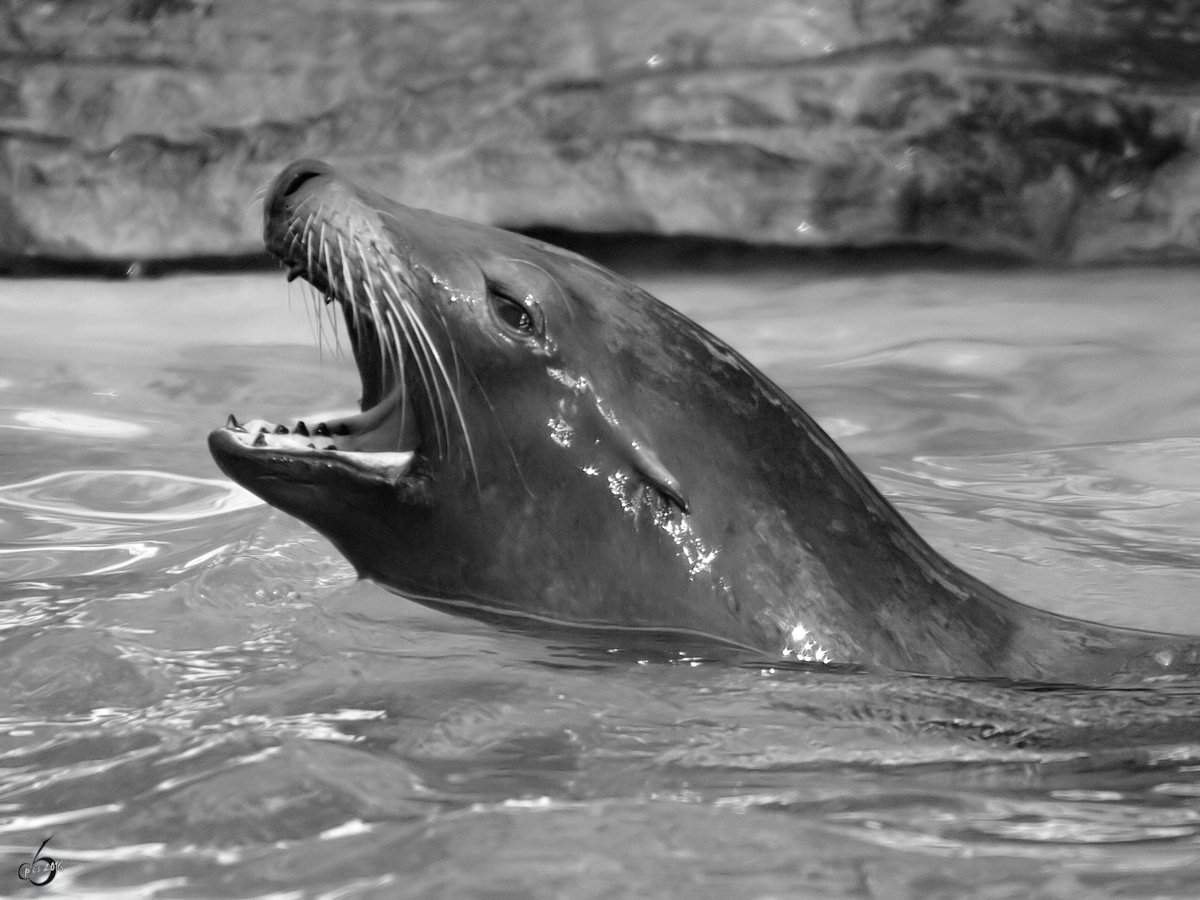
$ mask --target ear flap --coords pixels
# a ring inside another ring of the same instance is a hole
[[[590,426],[606,436],[603,442],[617,452],[634,471],[667,502],[673,504],[684,513],[688,513],[690,509],[680,483],[662,462],[652,448],[637,436],[635,431],[617,418],[595,394],[588,384],[587,394],[588,398],[583,404],[582,417]]]
[[[601,407],[597,401],[595,408],[601,423],[611,436],[613,444],[625,458],[628,463],[648,484],[685,513],[689,512],[689,506],[683,494],[681,485],[649,446],[634,436],[630,429]]]
[[[628,442],[631,464],[640,475],[668,499],[675,503],[680,510],[686,514],[689,510],[688,504],[682,493],[682,488],[678,481],[662,463],[652,449],[631,438]]]

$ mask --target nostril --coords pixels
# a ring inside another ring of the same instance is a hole
[[[286,182],[285,181],[279,195],[282,197],[288,197],[292,195],[306,182],[318,176],[322,173],[311,168],[307,168],[298,170],[290,174]]]
[[[292,163],[278,176],[272,191],[273,196],[278,199],[287,199],[293,197],[308,180],[322,176],[334,174],[333,170],[326,164],[317,160],[309,159],[303,159]]]
[[[282,240],[295,219],[308,204],[326,188],[336,183],[338,177],[336,171],[326,163],[312,159],[300,159],[289,164],[276,176],[267,192],[263,208],[263,233],[269,247],[274,246],[272,242],[277,237]]]

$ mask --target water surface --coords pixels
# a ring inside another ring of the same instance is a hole
[[[1107,691],[984,683],[583,650],[434,613],[361,582],[323,539],[219,477],[203,439],[230,411],[278,420],[352,406],[359,393],[352,363],[317,347],[309,304],[274,275],[130,282],[0,281],[6,343],[0,367],[0,860],[0,894],[87,897],[887,898],[1196,897],[1200,883],[1200,685],[1174,681]],[[903,268],[865,273],[825,266],[728,275],[679,273],[643,279],[649,288],[725,337],[803,402],[941,552],[1024,602],[1110,623],[1200,633],[1200,310],[1195,269],[1120,269],[1083,273]],[[45,851],[64,866],[50,885],[30,888],[15,872],[49,835]]]

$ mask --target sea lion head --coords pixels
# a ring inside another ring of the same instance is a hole
[[[293,163],[273,181],[265,198],[264,237],[268,250],[342,312],[362,383],[361,414],[322,423],[230,425],[211,433],[210,448],[221,469],[245,487],[325,534],[363,575],[422,602],[478,616],[520,616],[565,624],[699,633],[750,646],[782,648],[796,624],[790,612],[756,600],[753,610],[741,607],[737,582],[757,565],[740,559],[737,574],[724,572],[722,556],[744,537],[770,550],[776,523],[737,512],[773,502],[744,487],[757,436],[744,422],[748,408],[780,406],[778,391],[717,339],[624,279],[578,255],[517,234],[401,205],[348,180],[320,161]]]
[[[1199,658],[1200,649],[1160,635],[1114,630],[1022,607],[953,566],[928,546],[794,401],[722,341],[629,282],[584,258],[527,237],[398,204],[339,175],[324,163],[300,160],[278,175],[265,197],[264,236],[268,250],[342,313],[362,384],[361,412],[340,419],[294,424],[231,421],[209,437],[218,466],[242,485],[324,533],[364,576],[428,605],[491,620],[696,636],[806,660],[865,663],[922,672],[1097,680],[1146,658]]]

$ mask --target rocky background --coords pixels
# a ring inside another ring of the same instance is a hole
[[[289,160],[316,156],[408,203],[510,227],[698,235],[757,243],[824,247],[933,244],[1074,262],[1200,258],[1200,3],[1145,0],[309,0],[8,0],[0,14],[0,255],[96,259],[140,259],[254,253],[261,247],[254,193]]]

